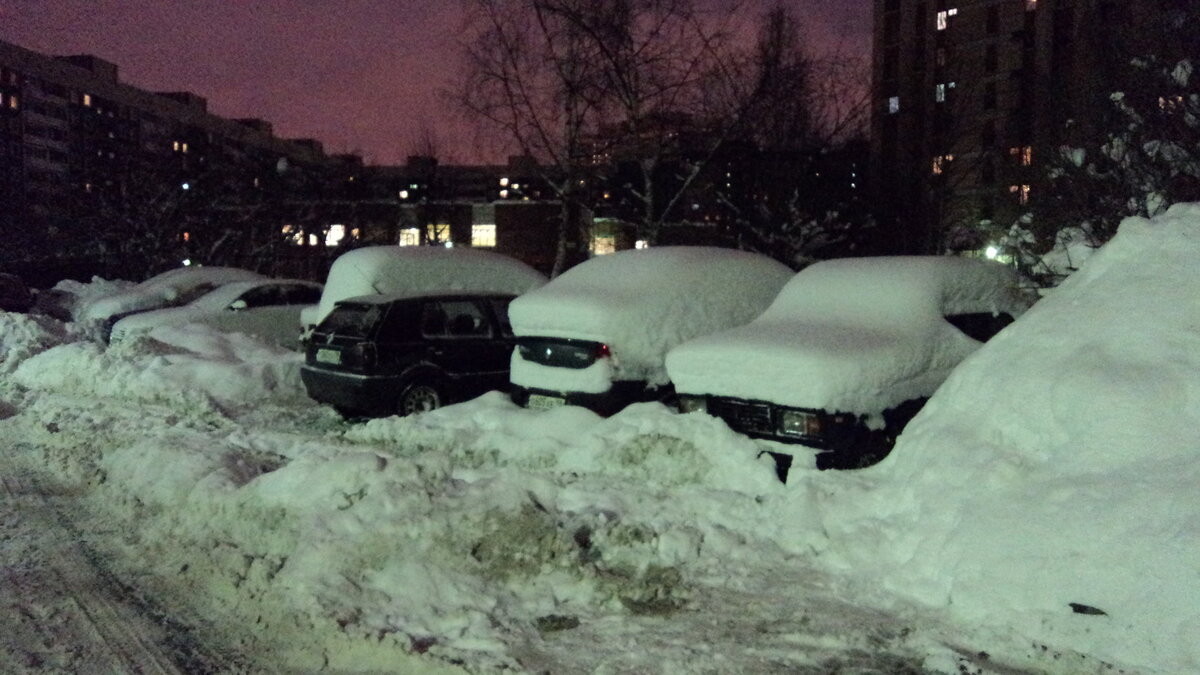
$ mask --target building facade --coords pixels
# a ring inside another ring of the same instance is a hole
[[[258,187],[281,166],[307,167],[322,166],[329,162],[319,143],[309,140],[288,140],[275,137],[268,121],[227,119],[208,113],[205,99],[189,92],[151,92],[120,82],[116,65],[91,55],[48,56],[0,41],[0,204],[0,226],[9,241],[21,244],[7,255],[8,264],[35,268],[67,247],[94,254],[100,242],[83,245],[81,240],[105,236],[92,228],[99,214],[155,189],[183,192],[204,187],[214,173],[243,176],[251,188]]]
[[[1038,178],[1047,158],[1073,135],[1093,133],[1097,110],[1105,95],[1115,31],[1127,29],[1137,0],[874,0],[871,135],[871,175],[889,220],[895,250],[918,253],[973,249],[986,245],[987,233],[1014,223],[1037,196]]]

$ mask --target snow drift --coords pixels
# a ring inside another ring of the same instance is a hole
[[[1016,323],[972,356],[951,376],[904,432],[891,456],[876,468],[870,487],[822,502],[833,561],[866,572],[872,569],[889,589],[947,609],[965,624],[1001,626],[1023,639],[1096,656],[1119,666],[1154,672],[1200,672],[1200,502],[1196,498],[1200,469],[1200,205],[1177,205],[1158,218],[1127,218],[1116,237]]]

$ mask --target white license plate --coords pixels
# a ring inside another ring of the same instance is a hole
[[[559,407],[565,405],[565,401],[562,397],[549,396],[537,394],[531,394],[528,400],[527,407],[531,409],[549,409]]]
[[[340,364],[341,360],[341,354],[338,350],[322,349],[318,349],[315,355],[315,359],[317,362],[330,364]]]

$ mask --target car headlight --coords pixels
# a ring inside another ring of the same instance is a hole
[[[793,436],[815,436],[821,434],[821,423],[817,414],[796,410],[782,410],[779,419],[778,429],[781,434]]]
[[[680,413],[685,413],[698,412],[707,413],[707,399],[703,396],[681,395],[678,398],[678,408]]]

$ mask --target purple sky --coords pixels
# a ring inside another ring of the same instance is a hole
[[[121,81],[150,90],[188,90],[208,98],[210,112],[227,117],[260,117],[273,123],[277,136],[318,138],[329,152],[356,152],[370,164],[402,163],[426,128],[435,132],[446,162],[493,161],[504,153],[477,138],[469,128],[454,121],[455,111],[438,93],[453,85],[460,51],[461,20],[458,0],[0,0],[0,39],[46,54],[91,53],[118,64]],[[822,47],[865,53],[869,46],[870,6],[869,0],[783,0],[794,4],[808,23],[807,34]],[[750,8],[769,6],[772,0],[751,0]]]

